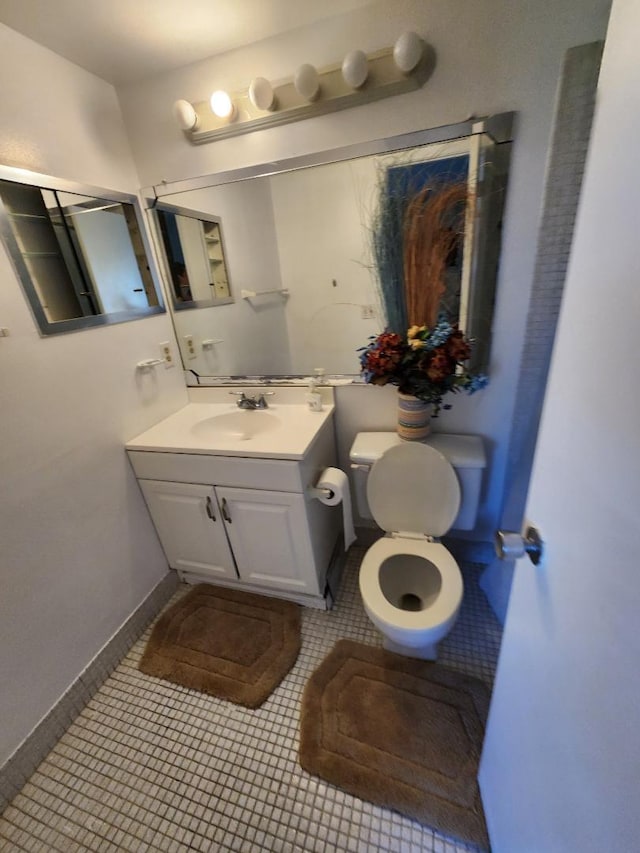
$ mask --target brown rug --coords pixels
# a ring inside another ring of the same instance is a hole
[[[154,627],[139,666],[142,672],[252,708],[261,705],[296,662],[300,647],[300,607],[295,603],[200,583],[162,615]]]
[[[457,839],[488,848],[488,838],[476,778],[490,695],[484,683],[433,663],[411,659],[347,640],[340,640],[308,681],[302,698],[300,761],[303,768],[360,798],[390,808]]]

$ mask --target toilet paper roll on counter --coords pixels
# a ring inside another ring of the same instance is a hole
[[[354,528],[348,476],[342,470],[332,467],[328,467],[322,473],[316,485],[318,492],[317,496],[321,503],[328,506],[336,506],[342,503],[345,549],[346,551],[356,539]]]

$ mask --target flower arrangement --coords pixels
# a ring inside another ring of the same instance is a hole
[[[389,331],[371,337],[368,345],[360,349],[361,372],[367,383],[381,385],[390,384],[398,386],[400,392],[411,395],[434,406],[433,416],[437,416],[440,410],[451,408],[450,404],[443,404],[444,395],[464,391],[470,394],[486,386],[488,379],[482,374],[470,374],[463,364],[471,355],[471,343],[465,337],[463,332],[449,322],[444,314],[440,314],[435,327],[413,325],[409,328],[405,337]]]

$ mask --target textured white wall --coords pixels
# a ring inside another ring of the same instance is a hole
[[[515,109],[518,113],[494,323],[490,387],[472,398],[456,398],[452,412],[442,414],[438,429],[481,434],[487,441],[490,464],[477,535],[489,539],[497,524],[504,487],[504,469],[534,261],[538,221],[555,93],[565,49],[604,37],[610,0],[475,0],[396,0],[376,3],[307,29],[302,29],[118,90],[137,165],[146,184],[180,179],[459,121],[468,117]],[[321,66],[338,61],[354,46],[369,52],[388,45],[405,29],[415,29],[436,49],[437,65],[431,80],[419,91],[313,119],[196,147],[191,146],[173,122],[170,105],[176,99],[204,100],[214,85],[232,90],[246,87],[253,76],[262,75],[274,80],[290,77],[298,64],[307,61]],[[357,409],[363,398],[358,388],[351,394],[341,394],[339,422],[365,426]],[[389,399],[374,387],[362,392],[369,395],[366,412],[389,405]],[[339,434],[339,441],[346,446],[349,433]]]
[[[133,367],[138,360],[158,355],[157,343],[173,336],[168,315],[46,339],[40,338],[4,248],[0,248],[0,325],[10,328],[10,336],[0,339],[0,395],[2,414],[0,450],[0,715],[0,765],[6,759],[167,571],[167,565],[123,450],[123,442],[187,402],[180,369],[162,371],[139,384]],[[135,192],[139,185],[113,87],[0,25],[0,162],[107,188]]]

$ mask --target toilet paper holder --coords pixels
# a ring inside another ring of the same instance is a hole
[[[518,532],[498,530],[495,535],[495,549],[497,556],[501,559],[516,559],[527,554],[534,565],[539,565],[543,556],[544,544],[538,529],[532,526],[527,526],[524,536]]]
[[[311,498],[321,499],[322,498],[330,499],[334,496],[334,492],[331,489],[325,488],[310,487],[308,490],[308,493]]]

